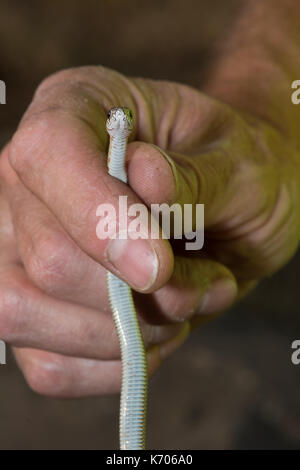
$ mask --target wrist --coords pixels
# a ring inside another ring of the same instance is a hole
[[[282,66],[260,54],[252,56],[250,51],[243,54],[238,52],[222,59],[215,65],[204,89],[209,95],[226,103],[237,110],[255,117],[271,125],[278,130],[300,151],[300,137],[299,133],[300,121],[300,105],[293,104],[291,98],[293,91],[291,87],[293,81],[300,77],[291,77]]]
[[[276,129],[281,130],[284,135],[300,149],[300,137],[299,133],[300,119],[300,107],[293,104],[291,98],[293,90],[291,86],[294,81],[300,78],[299,73],[300,67],[299,56],[300,38],[298,22],[300,7],[298,0],[253,0],[246,2],[241,10],[240,16],[227,39],[223,44],[216,60],[212,67],[208,83],[205,89],[211,95],[227,103],[235,108],[258,117],[273,125]]]

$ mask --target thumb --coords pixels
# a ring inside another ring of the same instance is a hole
[[[232,198],[233,189],[230,185],[231,178],[234,172],[234,165],[233,157],[229,157],[220,149],[198,155],[188,156],[163,150],[155,145],[141,142],[134,142],[128,145],[128,177],[130,186],[141,199],[148,205],[165,203],[169,204],[178,203],[183,206],[185,204],[205,204],[205,223],[206,227],[216,223],[218,214],[226,207],[226,203]]]

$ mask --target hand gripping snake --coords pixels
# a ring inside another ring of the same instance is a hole
[[[120,444],[120,450],[141,450],[145,448],[146,403],[148,375],[145,349],[130,287],[123,281],[108,271],[107,276],[109,299],[120,343],[122,364],[122,381],[120,405],[120,422],[119,426]],[[123,107],[116,107],[109,110],[106,128],[110,136],[108,156],[108,171],[110,175],[117,178],[127,184],[127,176],[125,163],[127,140],[133,128],[133,115],[130,109]]]

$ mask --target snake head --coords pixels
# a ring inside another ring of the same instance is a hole
[[[133,129],[134,125],[134,120],[132,111],[128,108],[124,107],[114,107],[108,112],[107,117],[106,127],[107,131],[111,137],[121,136],[124,137],[125,135],[127,138]]]

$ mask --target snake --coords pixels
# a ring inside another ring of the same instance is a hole
[[[145,450],[146,405],[147,401],[148,378],[146,354],[140,327],[134,304],[131,288],[122,280],[107,270],[107,279],[108,295],[111,309],[120,344],[122,368],[122,377],[120,401],[119,432],[120,450]],[[134,118],[133,113],[128,107],[114,107],[107,113],[106,129],[109,135],[109,145],[107,162],[108,174],[127,184],[127,174],[125,162],[128,138],[134,127]]]

